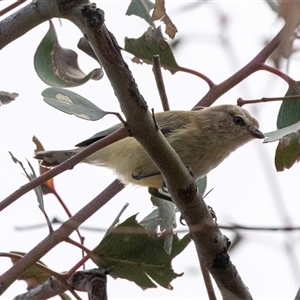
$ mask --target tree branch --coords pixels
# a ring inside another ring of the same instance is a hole
[[[281,36],[283,31],[285,27],[283,27],[279,33],[255,56],[251,61],[238,71],[227,79],[221,83],[214,85],[200,101],[196,104],[194,108],[201,106],[209,106],[215,102],[219,97],[241,82],[246,78],[255,72],[259,71],[269,57],[279,46],[281,42]]]
[[[31,1],[30,3],[1,21],[0,24],[0,50],[13,41],[17,39],[22,36],[35,27],[57,15],[58,15],[58,7],[56,1]]]
[[[195,182],[177,155],[164,138],[162,134],[157,130],[152,117],[143,98],[139,92],[131,73],[121,55],[119,46],[113,36],[106,28],[104,22],[104,13],[95,6],[95,5],[84,5],[82,16],[78,9],[70,11],[65,17],[76,24],[90,43],[111,82],[114,92],[120,103],[121,108],[127,120],[129,128],[133,135],[145,149],[164,177],[169,191],[174,202],[182,214],[190,230],[191,235],[195,243],[198,255],[213,276],[219,287],[224,299],[252,299],[247,287],[244,285],[235,268],[231,262],[227,253],[229,243],[227,238],[222,235],[214,222],[206,205],[198,192]]]
[[[92,200],[72,217],[67,221],[62,224],[58,229],[53,232],[43,240],[35,247],[30,251],[14,265],[8,270],[0,276],[0,295],[16,280],[36,262],[54,247],[63,241],[85,221],[89,218],[119,192],[123,189],[124,185],[117,180],[115,180],[102,192]]]
[[[145,149],[165,179],[169,191],[174,202],[182,214],[189,228],[191,236],[194,241],[197,250],[198,256],[215,279],[224,299],[252,299],[250,293],[240,278],[227,253],[229,243],[227,238],[221,234],[199,192],[192,176],[174,151],[157,128],[152,116],[147,108],[147,104],[139,92],[135,81],[127,65],[123,59],[118,45],[114,37],[107,29],[104,23],[104,13],[94,5],[82,0],[67,1],[63,0],[47,1],[38,0],[34,2],[38,12],[42,16],[37,16],[37,10],[31,9],[31,15],[27,12],[26,21],[33,19],[33,23],[24,28],[20,29],[25,22],[18,13],[13,23],[15,31],[20,31],[19,37],[40,22],[51,17],[65,18],[71,21],[80,29],[91,45],[97,57],[101,63],[112,85],[114,92],[120,103],[121,108],[126,118],[131,132]],[[27,254],[19,263],[15,265],[0,277],[0,294],[31,265],[66,237],[91,215],[84,208]],[[233,84],[242,80],[236,76],[212,89],[204,98],[206,104],[229,89]],[[14,38],[9,38],[6,31],[3,38],[0,30],[0,49],[17,37],[19,33],[14,33]],[[98,209],[104,204],[100,205],[97,197],[86,206],[95,211],[94,205]],[[107,190],[101,194],[106,202],[114,195]],[[277,47],[278,40],[273,40],[272,45]],[[250,65],[248,73],[254,68]],[[117,185],[117,189],[122,187]]]

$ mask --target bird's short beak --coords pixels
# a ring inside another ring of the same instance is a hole
[[[257,129],[250,129],[251,134],[256,138],[261,139],[265,138],[264,134],[259,130]]]

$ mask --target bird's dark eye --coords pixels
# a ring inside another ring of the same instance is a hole
[[[245,123],[243,119],[241,117],[237,116],[235,118],[234,116],[234,120],[233,118],[235,124],[241,126],[245,125]]]

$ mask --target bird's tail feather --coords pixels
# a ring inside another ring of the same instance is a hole
[[[52,151],[41,151],[37,152],[34,158],[40,160],[40,165],[47,168],[55,167],[74,155],[78,152],[78,149],[74,149],[72,150],[68,150],[60,151],[62,150]]]

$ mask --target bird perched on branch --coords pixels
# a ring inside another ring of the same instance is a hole
[[[196,178],[202,177],[216,167],[235,150],[246,143],[256,138],[261,139],[265,137],[259,129],[259,124],[248,112],[239,106],[231,105],[221,105],[194,111],[167,111],[154,114],[156,121],[161,131],[169,143],[179,156],[185,165],[190,167]],[[162,188],[164,180],[144,149],[134,137],[127,137],[103,148],[84,159],[83,162],[99,166],[103,166],[114,170],[118,178],[125,183],[131,183],[152,188]],[[37,152],[35,158],[39,159],[42,166],[50,168],[56,166],[96,141],[103,138],[123,126],[121,123],[101,132],[76,145],[77,148],[71,150],[43,151]]]

